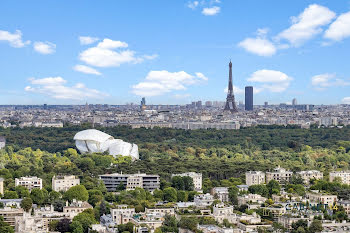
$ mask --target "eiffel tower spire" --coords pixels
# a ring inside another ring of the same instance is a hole
[[[232,76],[232,63],[230,59],[229,68],[229,76],[228,91],[224,111],[230,111],[232,113],[238,112],[233,91]]]

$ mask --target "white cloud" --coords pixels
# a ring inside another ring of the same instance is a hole
[[[56,50],[56,45],[50,42],[35,42],[33,48],[34,46],[34,50],[39,53],[44,54],[51,54],[55,52]]]
[[[216,6],[211,7],[203,8],[202,13],[204,15],[208,16],[212,16],[218,14],[220,11],[220,7]]]
[[[315,4],[312,4],[307,7],[300,15],[296,17],[292,17],[292,25],[287,29],[278,34],[276,38],[278,40],[284,39],[288,41],[291,45],[295,46],[299,46],[316,35],[323,31],[322,26],[329,24],[336,15],[334,12],[323,6]]]
[[[202,81],[206,81],[207,79],[203,74],[198,72],[193,75],[188,74],[184,71],[175,72],[171,72],[164,70],[159,71],[150,71],[147,75],[144,81],[132,86],[132,92],[137,95],[142,96],[155,96],[162,95],[169,92],[176,90],[186,90],[188,86],[200,83]]]
[[[342,14],[334,21],[326,31],[324,35],[325,38],[337,41],[340,41],[344,39],[345,38],[350,36],[350,10],[349,12]]]
[[[19,48],[23,47],[31,43],[29,42],[31,41],[23,41],[22,38],[22,34],[20,30],[17,30],[13,33],[11,33],[7,31],[0,30],[0,41],[5,41],[9,43],[11,47]]]
[[[185,99],[190,97],[192,95],[188,94],[176,94],[175,93],[174,98],[179,99]]]
[[[346,104],[350,104],[350,97],[344,97],[342,100],[343,103]]]
[[[61,77],[48,77],[46,78],[38,79],[34,78],[30,78],[29,81],[33,86],[26,86],[24,91],[30,92],[44,94],[56,99],[84,100],[89,99],[100,99],[109,95],[94,89],[90,89],[86,87],[83,83],[78,83],[73,86],[66,86],[67,81]]]
[[[95,69],[91,67],[83,65],[77,65],[73,67],[74,70],[80,72],[87,74],[101,75],[101,73]]]
[[[322,74],[316,75],[311,78],[311,82],[314,87],[319,90],[323,90],[326,88],[333,86],[345,86],[350,85],[350,82],[347,82],[342,79],[338,78],[337,78],[335,74],[325,73],[326,74]]]
[[[192,1],[194,2],[190,2],[187,4],[187,8],[188,7],[192,9],[196,9],[198,7],[199,3],[199,1]]]
[[[79,39],[81,45],[88,45],[93,43],[99,40],[99,38],[95,37],[84,36],[80,36]]]
[[[241,95],[239,94],[244,94],[244,90],[239,87],[238,87],[234,85],[233,86],[233,90],[234,94]],[[227,86],[224,90],[224,93],[228,93],[228,88]]]
[[[275,54],[276,52],[276,48],[274,44],[267,39],[265,38],[246,38],[245,40],[241,41],[238,45],[238,46],[243,48],[247,51],[251,53],[256,54],[260,56],[271,56]]]
[[[97,47],[92,47],[87,49],[80,53],[79,57],[81,61],[92,66],[101,67],[117,67],[124,63],[138,63],[142,62],[146,60],[154,59],[157,55],[145,55],[137,57],[134,51],[130,50],[120,50],[129,46],[127,43],[119,41],[114,41],[109,39],[105,39],[96,46]],[[114,49],[119,49],[117,51]]]
[[[286,90],[289,87],[290,83],[293,79],[284,73],[280,71],[263,69],[261,70],[255,71],[248,79],[248,81],[253,82],[259,83],[262,85],[256,88],[258,92],[265,90],[267,90],[271,92],[282,92]]]

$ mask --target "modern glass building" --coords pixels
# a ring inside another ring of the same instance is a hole
[[[245,110],[248,111],[253,111],[253,87],[251,86],[246,86],[245,89]]]

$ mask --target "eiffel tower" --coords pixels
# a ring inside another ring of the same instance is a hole
[[[229,67],[229,76],[228,91],[224,111],[230,111],[232,113],[238,112],[233,91],[232,76],[232,63],[230,60]]]

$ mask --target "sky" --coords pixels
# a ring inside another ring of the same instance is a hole
[[[197,100],[225,101],[228,78],[228,63],[232,60],[234,91],[237,101],[244,100],[244,86],[254,86],[254,104],[262,104],[266,101],[272,104],[290,103],[294,97],[301,104],[350,104],[350,0],[344,0],[292,0],[288,1],[270,0],[201,0],[195,1],[167,0],[106,0],[102,1],[84,0],[1,0],[0,8],[0,104],[83,104],[87,102],[94,104],[112,104],[139,103],[142,97],[146,97],[147,104],[186,104]]]

